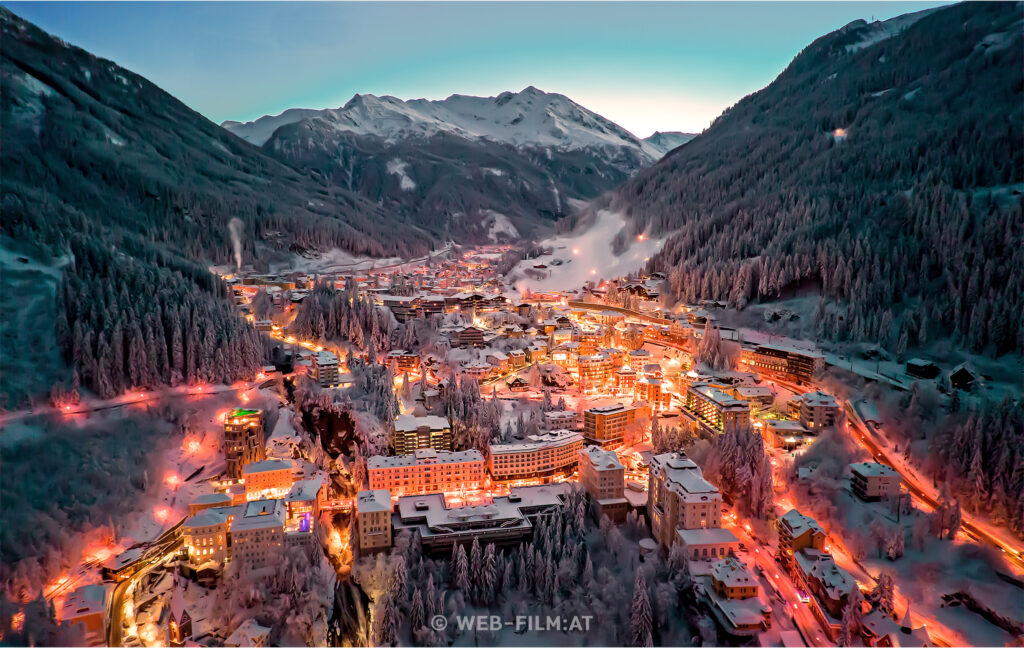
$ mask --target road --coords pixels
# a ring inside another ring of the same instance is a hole
[[[911,471],[905,470],[901,462],[891,460],[888,450],[874,438],[878,431],[873,423],[862,421],[855,408],[847,402],[846,408],[849,429],[855,432],[852,436],[878,460],[890,466],[899,473],[912,496],[933,509],[938,509],[938,501],[917,481],[918,475]],[[962,513],[961,528],[970,536],[995,548],[1004,554],[1008,562],[1024,570],[1024,546],[1004,540],[984,522],[976,520],[966,513]]]
[[[822,630],[821,626],[806,604],[800,602],[798,589],[791,579],[775,561],[769,548],[761,545],[740,525],[723,520],[723,527],[730,529],[747,548],[746,559],[763,570],[762,585],[767,596],[773,599],[773,589],[778,591],[782,598],[786,611],[795,623],[808,646],[815,647],[832,646],[831,642]]]
[[[250,390],[259,381],[253,381],[238,385],[187,385],[159,390],[128,392],[112,399],[84,401],[74,406],[70,405],[60,408],[50,406],[18,410],[0,414],[0,426],[31,416],[53,414],[74,415],[112,409],[160,400],[173,396],[189,395],[202,397],[222,393]]]

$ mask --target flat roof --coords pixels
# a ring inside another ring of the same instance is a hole
[[[367,461],[367,469],[379,469],[393,467],[412,466],[432,464],[483,462],[483,456],[477,449],[455,452],[439,452],[427,449],[416,450],[413,455],[390,456],[372,456]]]
[[[899,476],[898,472],[890,466],[876,462],[863,462],[850,464],[851,470],[865,476]]]
[[[231,527],[231,532],[243,531],[262,528],[283,527],[285,522],[285,509],[283,500],[273,499],[253,501],[245,505],[244,514],[234,518]]]
[[[394,425],[396,431],[403,432],[408,432],[415,431],[424,426],[432,430],[441,430],[450,428],[449,420],[445,417],[433,415],[417,416],[410,414],[401,414],[396,419]]]
[[[731,530],[723,528],[706,528],[702,529],[677,529],[676,532],[679,538],[688,546],[696,546],[716,544],[722,544],[739,543],[738,539]]]
[[[377,489],[361,491],[357,494],[356,501],[356,508],[358,513],[381,512],[385,511],[390,512],[393,510],[390,491],[386,489]]]
[[[291,470],[293,466],[292,461],[288,459],[268,459],[263,461],[251,463],[244,466],[242,471],[243,475],[282,470]]]

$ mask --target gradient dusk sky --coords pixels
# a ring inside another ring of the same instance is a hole
[[[881,20],[947,3],[934,2],[470,3],[243,3],[140,3],[122,2],[44,3],[4,2],[12,11],[59,37],[143,75],[213,121],[253,119],[293,107],[320,108],[341,106],[355,93],[389,94],[400,98],[443,98],[453,93],[488,96],[533,85],[543,90],[561,93],[644,137],[656,130],[699,132],[725,109],[744,96],[765,86],[811,41],[858,18]]]

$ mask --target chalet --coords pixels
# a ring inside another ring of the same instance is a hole
[[[516,393],[528,391],[529,387],[529,383],[521,377],[517,376],[507,382],[509,390]]]
[[[975,374],[964,365],[960,365],[949,374],[950,385],[954,388],[964,391],[970,391],[974,385],[976,378]]]
[[[452,340],[455,346],[466,347],[470,346],[479,347],[484,345],[483,330],[473,326],[468,326],[456,332]]]

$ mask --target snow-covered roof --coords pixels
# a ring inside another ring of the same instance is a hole
[[[244,514],[234,518],[231,527],[231,533],[262,528],[283,527],[285,522],[285,507],[282,499],[252,501],[245,505]]]
[[[887,465],[875,462],[863,462],[859,463],[850,464],[850,469],[854,472],[866,477],[872,476],[875,477],[898,477],[899,473],[894,469]]]
[[[413,455],[389,456],[378,456],[370,457],[367,461],[367,468],[372,469],[433,464],[483,462],[483,455],[477,450],[470,450],[454,452],[440,452],[430,449],[417,449]]]
[[[738,544],[739,541],[731,530],[723,528],[705,528],[701,529],[677,529],[676,534],[684,544],[690,547],[707,545]]]
[[[542,449],[582,443],[583,437],[581,433],[562,429],[528,435],[526,441],[506,444],[493,444],[489,446],[490,454],[506,454],[523,452],[538,451]]]
[[[721,499],[721,495],[718,489],[703,478],[701,469],[683,454],[679,453],[666,453],[653,456],[651,460],[651,474],[664,475],[666,482],[666,488],[676,493],[686,501],[703,501],[709,499]]]
[[[830,554],[811,548],[807,548],[795,553],[796,563],[807,578],[816,580],[827,597],[832,600],[838,600],[843,596],[850,593],[856,586],[856,580],[844,569],[838,565]]]
[[[259,625],[254,619],[250,618],[241,624],[225,641],[224,645],[230,647],[252,646],[265,644],[265,641],[271,631],[271,628]]]
[[[813,407],[819,406],[838,407],[838,403],[834,397],[821,391],[816,391],[803,394],[801,398],[803,403]]]
[[[241,506],[235,507],[220,507],[205,509],[190,517],[185,520],[183,527],[187,529],[204,528],[224,524],[228,517],[235,515],[239,515],[243,510]]]
[[[819,524],[812,518],[801,513],[794,508],[785,513],[780,519],[790,530],[793,538],[799,537],[809,530],[812,530],[819,533],[824,533]]]
[[[207,505],[227,503],[231,503],[231,498],[228,494],[220,492],[215,492],[213,493],[204,494],[195,498],[192,502],[193,505]]]
[[[390,492],[385,489],[359,491],[357,495],[356,500],[356,508],[358,513],[382,512],[385,511],[390,512],[393,510]]]
[[[308,479],[296,481],[292,486],[291,489],[285,499],[287,501],[298,502],[302,502],[315,500],[324,484],[323,479]]]
[[[107,599],[111,592],[113,586],[104,584],[92,584],[79,587],[66,597],[62,605],[61,620],[67,620],[95,614],[103,614],[106,607]]]
[[[268,459],[263,461],[248,464],[243,467],[243,475],[283,470],[292,470],[293,464],[291,460],[287,459]]]
[[[579,451],[580,456],[591,464],[594,470],[603,471],[624,470],[625,468],[614,451],[601,449],[599,446],[589,446]]]
[[[727,587],[737,587],[754,586],[758,583],[755,578],[737,558],[733,557],[728,557],[714,563],[712,567],[711,574],[712,578],[721,583]],[[726,530],[719,529],[721,532]]]
[[[432,430],[444,430],[450,427],[448,419],[445,417],[433,415],[421,416],[416,416],[408,414],[402,414],[397,417],[395,421],[395,430],[399,432],[410,432],[415,431],[422,427],[426,427]]]

